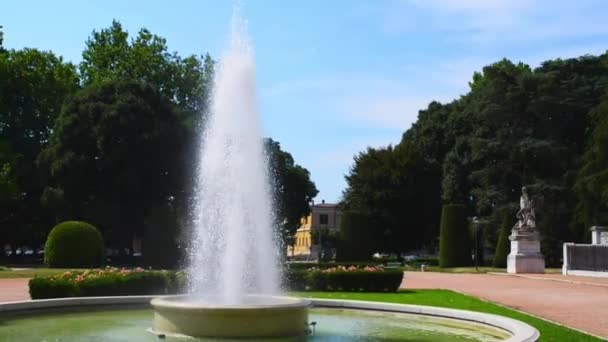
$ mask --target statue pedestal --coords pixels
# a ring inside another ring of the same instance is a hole
[[[537,232],[535,231],[521,229],[519,230],[514,230],[509,238],[511,241],[511,251],[507,258],[507,273],[545,273],[545,261],[540,249],[540,240]]]

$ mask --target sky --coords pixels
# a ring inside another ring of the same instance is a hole
[[[338,202],[345,186],[344,175],[348,173],[355,155],[369,146],[376,147],[399,143],[402,133],[416,120],[418,111],[432,101],[448,102],[466,93],[473,72],[503,58],[524,62],[536,68],[543,60],[604,53],[608,48],[608,0],[399,0],[250,0],[240,2],[242,14],[248,22],[249,33],[255,49],[259,110],[265,135],[279,141],[284,149],[291,153],[297,163],[307,168],[320,192],[315,201]],[[74,63],[80,62],[84,43],[92,31],[108,27],[115,18],[134,36],[142,26],[167,39],[169,49],[183,55],[210,53],[215,58],[219,58],[228,43],[231,16],[235,2],[211,0],[120,0],[86,1],[1,0],[0,5],[0,23],[4,28],[5,47],[18,49],[28,47],[50,50]]]

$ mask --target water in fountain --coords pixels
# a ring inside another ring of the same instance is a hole
[[[189,271],[192,294],[204,294],[204,299],[223,304],[242,304],[247,293],[273,294],[279,291],[279,269],[277,265],[277,241],[274,235],[271,194],[266,160],[258,115],[255,80],[254,54],[246,34],[245,23],[236,13],[233,17],[230,45],[217,67],[210,111],[202,139],[199,160],[197,197],[194,210],[194,227]]]

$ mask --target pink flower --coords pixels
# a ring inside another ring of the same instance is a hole
[[[83,281],[84,279],[85,278],[81,275],[78,275],[75,279],[76,282],[79,283]]]

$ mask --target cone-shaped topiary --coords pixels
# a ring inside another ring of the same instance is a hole
[[[50,232],[45,243],[45,252],[44,261],[47,266],[56,268],[81,267],[100,267],[103,261],[104,247],[103,239],[99,231],[93,226],[85,222],[75,221],[66,221],[56,225]]]
[[[496,268],[505,268],[507,265],[507,256],[510,251],[510,242],[508,238],[512,228],[515,223],[515,216],[508,211],[504,216],[501,226],[498,239],[492,266]]]
[[[466,215],[466,209],[464,205],[453,204],[443,205],[442,211],[440,231],[440,254],[439,267],[451,267],[468,266],[472,263],[471,254],[470,234],[468,228],[468,223]]]

